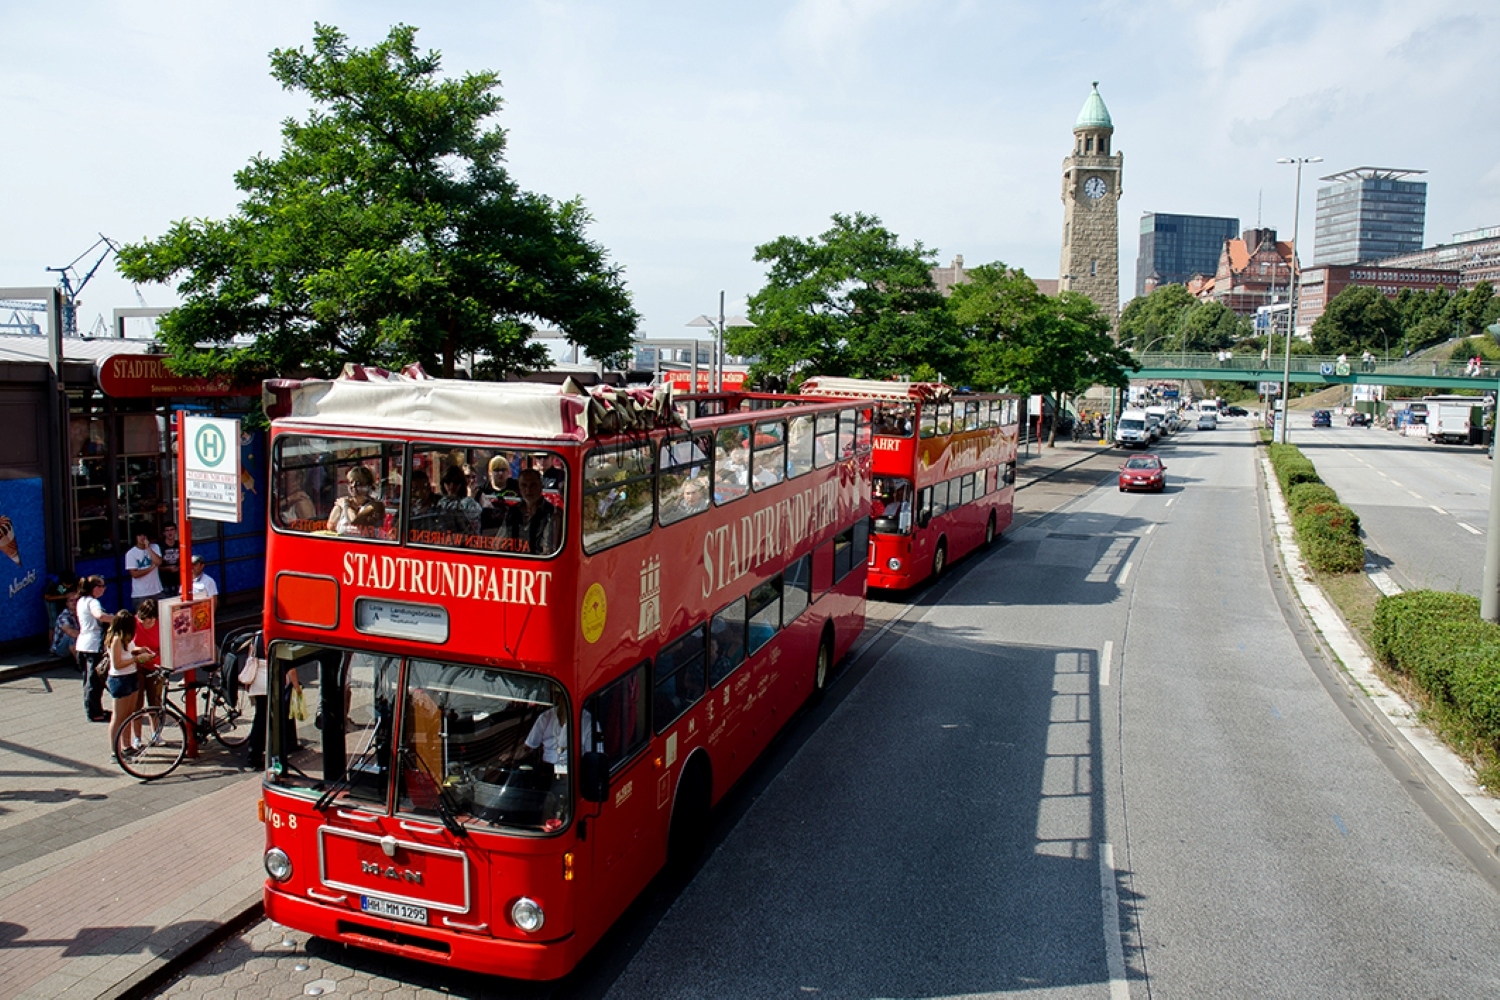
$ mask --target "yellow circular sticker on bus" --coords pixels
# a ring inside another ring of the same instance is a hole
[[[596,642],[602,634],[607,616],[607,604],[604,590],[600,584],[596,582],[589,586],[584,596],[580,615],[583,637],[591,644]]]

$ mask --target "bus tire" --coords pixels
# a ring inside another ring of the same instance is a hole
[[[678,874],[686,874],[702,854],[708,835],[712,785],[711,770],[706,753],[700,751],[693,754],[684,766],[673,802],[668,839],[668,867]]]
[[[992,546],[997,536],[995,513],[991,512],[988,519],[984,541],[984,547],[987,549]]]
[[[933,558],[931,576],[932,580],[937,581],[942,577],[947,567],[947,550],[946,537],[939,539]]]
[[[827,625],[824,629],[815,657],[813,694],[815,698],[821,696],[828,688],[834,668],[834,646],[832,630],[832,625]]]

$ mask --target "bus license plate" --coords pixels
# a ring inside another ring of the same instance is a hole
[[[389,918],[424,925],[428,923],[428,909],[424,907],[401,903],[361,895],[361,908],[364,912]]]

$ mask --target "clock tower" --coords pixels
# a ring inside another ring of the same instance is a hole
[[[1119,266],[1118,201],[1122,192],[1123,155],[1111,152],[1113,125],[1096,82],[1073,127],[1074,148],[1063,162],[1062,200],[1064,204],[1064,222],[1059,289],[1080,292],[1093,300],[1112,321],[1119,319]]]

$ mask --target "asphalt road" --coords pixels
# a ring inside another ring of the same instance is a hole
[[[1112,457],[1069,473],[1077,499],[1066,501],[1067,483],[1048,483],[1063,507],[1015,529],[990,553],[962,564],[909,608],[876,602],[874,616],[893,622],[818,707],[800,716],[719,814],[709,855],[688,883],[655,885],[576,976],[553,987],[514,987],[336,948],[260,925],[211,956],[165,995],[286,996],[312,983],[339,993],[636,997],[1228,997],[1493,997],[1500,994],[1500,908],[1490,884],[1500,873],[1476,870],[1448,839],[1410,781],[1392,771],[1313,661],[1269,559],[1251,430],[1229,421],[1214,432],[1185,432],[1160,449],[1169,471],[1164,495],[1123,495],[1114,490]]]
[[[1335,414],[1333,428],[1310,428],[1310,414],[1292,413],[1291,440],[1315,463],[1321,477],[1360,515],[1368,546],[1379,564],[1402,588],[1460,591],[1478,596],[1482,583],[1491,471],[1485,450],[1477,446],[1437,445],[1419,437],[1407,437],[1377,428],[1350,428]]]

